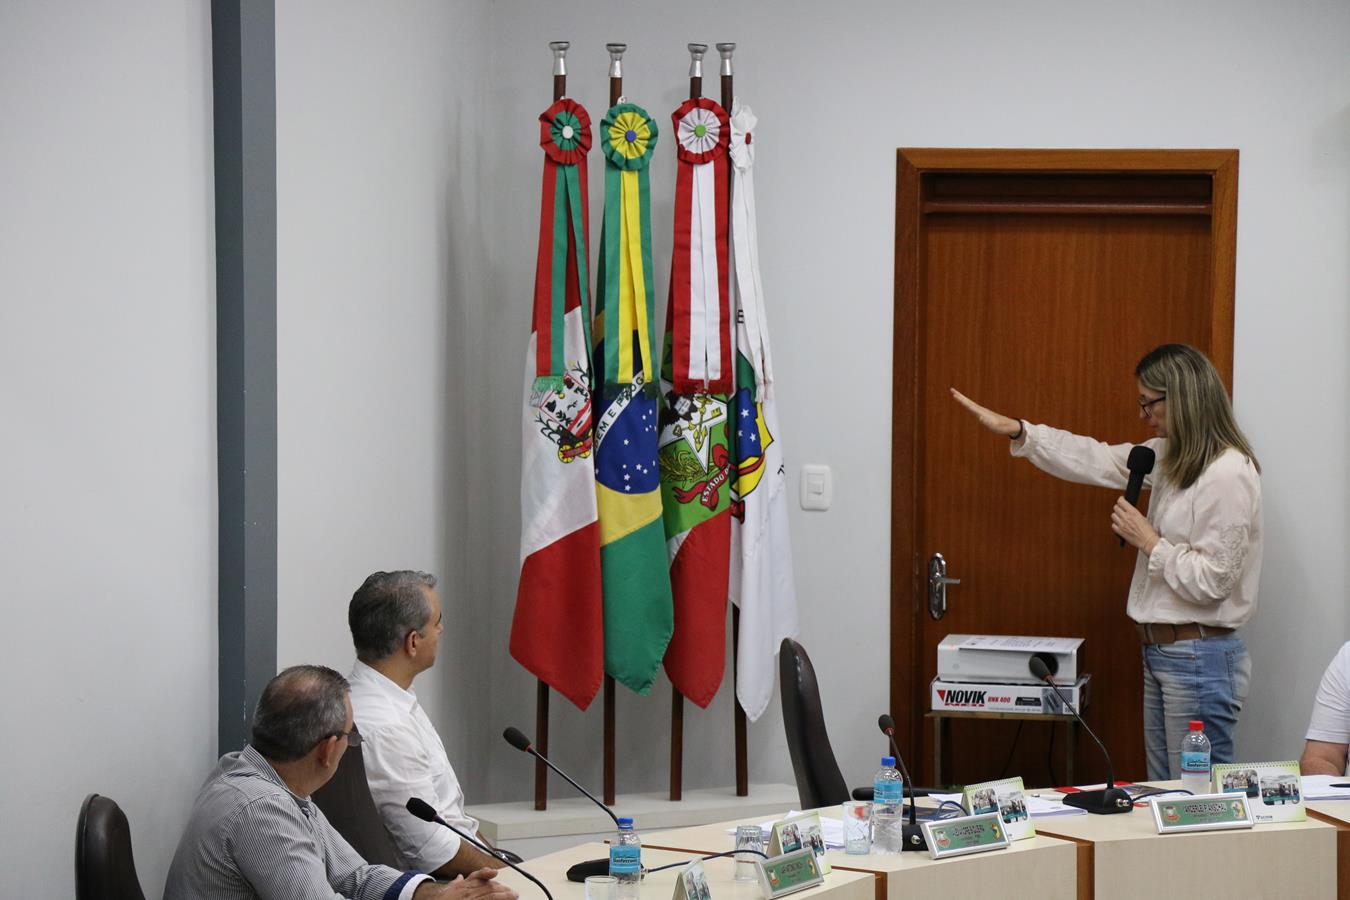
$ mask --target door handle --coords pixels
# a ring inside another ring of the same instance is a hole
[[[941,553],[934,553],[928,563],[928,606],[930,616],[935,620],[939,620],[947,613],[947,599],[946,594],[947,586],[961,584],[961,579],[948,577],[947,562]]]

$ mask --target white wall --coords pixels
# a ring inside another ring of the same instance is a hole
[[[11,0],[0,5],[0,333],[0,472],[0,567],[4,572],[0,760],[0,895],[64,899],[74,895],[73,854],[77,812],[86,793],[99,792],[118,800],[130,818],[139,873],[148,896],[157,897],[196,789],[216,754],[216,545],[213,198],[209,3],[168,0],[119,6]]]
[[[478,257],[475,207],[487,197],[475,178],[479,148],[467,138],[482,127],[478,94],[483,5],[476,2],[379,4],[317,1],[277,3],[279,559],[278,664],[321,663],[349,672],[354,657],[345,618],[348,600],[367,574],[378,569],[417,568],[440,574],[447,625],[440,666],[417,686],[453,757],[465,757],[464,722],[472,721],[476,702],[466,694],[487,629],[458,587],[469,564],[462,536],[492,511],[474,510],[470,498],[481,475],[466,467],[467,446],[482,439],[475,433],[472,347],[492,310],[463,302]],[[440,680],[456,686],[437,701]]]
[[[1267,540],[1261,611],[1248,634],[1257,672],[1238,755],[1263,759],[1296,756],[1321,667],[1350,632],[1347,573],[1346,433],[1350,210],[1349,6],[1333,2],[1057,3],[727,3],[693,0],[678,9],[604,1],[585,6],[519,1],[492,5],[488,128],[478,140],[495,149],[485,183],[488,277],[468,302],[500,309],[475,347],[484,412],[469,471],[483,476],[492,518],[466,538],[476,565],[463,575],[494,618],[489,660],[494,697],[526,725],[532,700],[527,677],[505,655],[515,571],[515,411],[520,343],[527,330],[539,163],[534,116],[548,103],[548,39],[571,39],[571,91],[599,120],[606,105],[604,42],[627,40],[626,89],[664,128],[653,177],[655,247],[669,248],[673,164],[668,116],[686,92],[687,41],[737,40],[738,91],[759,114],[757,173],[761,238],[790,477],[804,461],[829,463],[837,475],[834,510],[793,518],[804,640],[816,659],[836,750],[847,779],[865,781],[875,765],[874,716],[887,705],[889,454],[895,148],[902,146],[1007,147],[1237,147],[1241,152],[1235,392],[1238,413],[1265,465]],[[665,693],[654,701],[620,703],[620,725],[633,753],[621,785],[664,786]],[[776,710],[753,730],[756,776],[789,777]],[[591,783],[598,783],[598,713],[562,715],[564,734],[587,734],[591,747],[561,754]],[[482,749],[493,796],[527,796],[526,772],[496,751],[489,733]],[[694,746],[688,773],[694,783],[728,783],[730,761]],[[657,252],[657,282],[667,279],[669,249]],[[700,724],[686,731],[692,744],[714,740]],[[721,748],[727,713],[711,718]]]

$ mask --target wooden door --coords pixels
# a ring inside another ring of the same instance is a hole
[[[1092,683],[1086,718],[1111,751],[1118,778],[1143,778],[1141,649],[1124,608],[1136,551],[1121,547],[1109,527],[1109,510],[1119,492],[1061,482],[1010,456],[1006,439],[985,431],[948,397],[949,386],[998,411],[1115,442],[1141,442],[1151,436],[1138,414],[1134,364],[1157,344],[1180,340],[1206,351],[1231,386],[1237,151],[1088,151],[900,150],[898,161],[892,520],[892,708],[923,780],[932,778],[932,728],[927,713],[938,642],[949,633],[1081,636]],[[1032,785],[1062,780],[1064,727],[1014,722],[953,721],[942,773],[950,784],[1021,774]],[[948,613],[938,621],[927,612],[926,561],[939,551],[961,584],[948,589]],[[1086,736],[1079,740],[1076,781],[1104,779],[1106,767],[1096,746]]]

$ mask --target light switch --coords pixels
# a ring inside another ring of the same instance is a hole
[[[828,510],[832,502],[832,475],[829,465],[809,464],[802,466],[799,489],[801,507],[805,510]]]

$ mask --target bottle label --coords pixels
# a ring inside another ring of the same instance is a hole
[[[901,781],[887,779],[874,781],[874,802],[884,804],[899,804],[903,802],[903,786]]]
[[[1184,775],[1201,775],[1208,776],[1210,772],[1210,752],[1183,751],[1181,755],[1181,770]]]
[[[610,875],[631,874],[638,874],[640,870],[640,864],[641,849],[639,845],[629,844],[611,844],[610,851]]]

